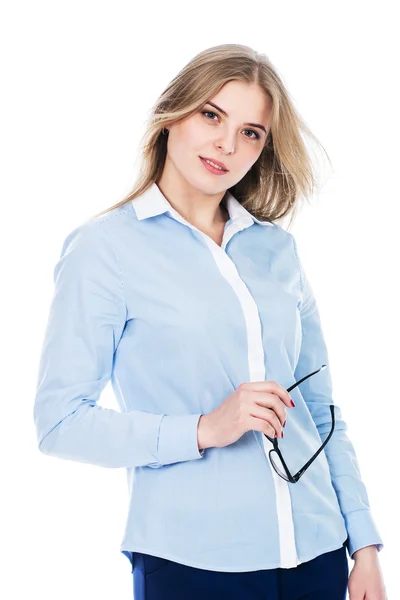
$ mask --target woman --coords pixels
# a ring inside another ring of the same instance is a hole
[[[339,407],[333,403],[329,362],[315,298],[300,260],[294,236],[274,222],[297,210],[300,197],[312,192],[315,181],[300,131],[311,134],[299,117],[282,82],[269,60],[246,46],[227,44],[202,51],[178,74],[156,102],[144,139],[140,180],[127,198],[74,229],[66,238],[54,272],[55,288],[41,357],[34,414],[39,448],[45,454],[101,466],[127,469],[130,503],[121,552],[131,560],[135,600],[216,598],[282,600],[344,600],[348,586],[351,600],[383,600],[385,594],[377,554],[384,547],[370,512],[367,494]],[[110,378],[121,412],[107,409],[96,403]],[[346,547],[355,564],[349,580]]]

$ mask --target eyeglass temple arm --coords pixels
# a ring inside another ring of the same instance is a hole
[[[287,389],[286,391],[290,392],[290,391],[308,378],[316,374],[322,370],[326,368],[327,365],[323,364],[320,368],[308,374],[296,382],[288,388]]]
[[[334,429],[335,423],[334,404],[330,404],[330,408],[332,420],[332,425],[331,430],[329,434],[324,442],[318,450],[304,466],[293,477],[296,478],[300,477],[302,474],[310,465],[323,449],[325,447],[333,433]]]

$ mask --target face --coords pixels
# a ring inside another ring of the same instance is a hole
[[[246,84],[238,81],[230,81],[218,93],[208,100],[220,108],[225,114],[209,103],[204,104],[197,112],[184,120],[169,127],[167,156],[164,171],[173,171],[194,188],[206,194],[217,194],[231,187],[243,178],[260,156],[267,139],[270,123],[272,103],[259,86]],[[225,164],[228,170],[222,175],[215,175],[206,168],[199,157],[215,159]],[[253,125],[263,126],[266,131]]]

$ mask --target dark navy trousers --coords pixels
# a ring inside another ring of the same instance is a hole
[[[133,558],[133,588],[134,600],[209,600],[346,600],[349,571],[345,542],[341,548],[322,554],[311,560],[289,569],[279,568],[245,572],[223,572],[200,569],[188,566],[166,559],[146,554],[135,552]]]

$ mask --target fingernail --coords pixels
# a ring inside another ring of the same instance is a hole
[[[283,424],[283,427],[285,427],[286,423],[286,419]]]
[[[295,404],[291,398],[291,403],[294,408],[295,406]]]
[[[282,439],[284,437],[284,433],[282,429],[281,434]]]

